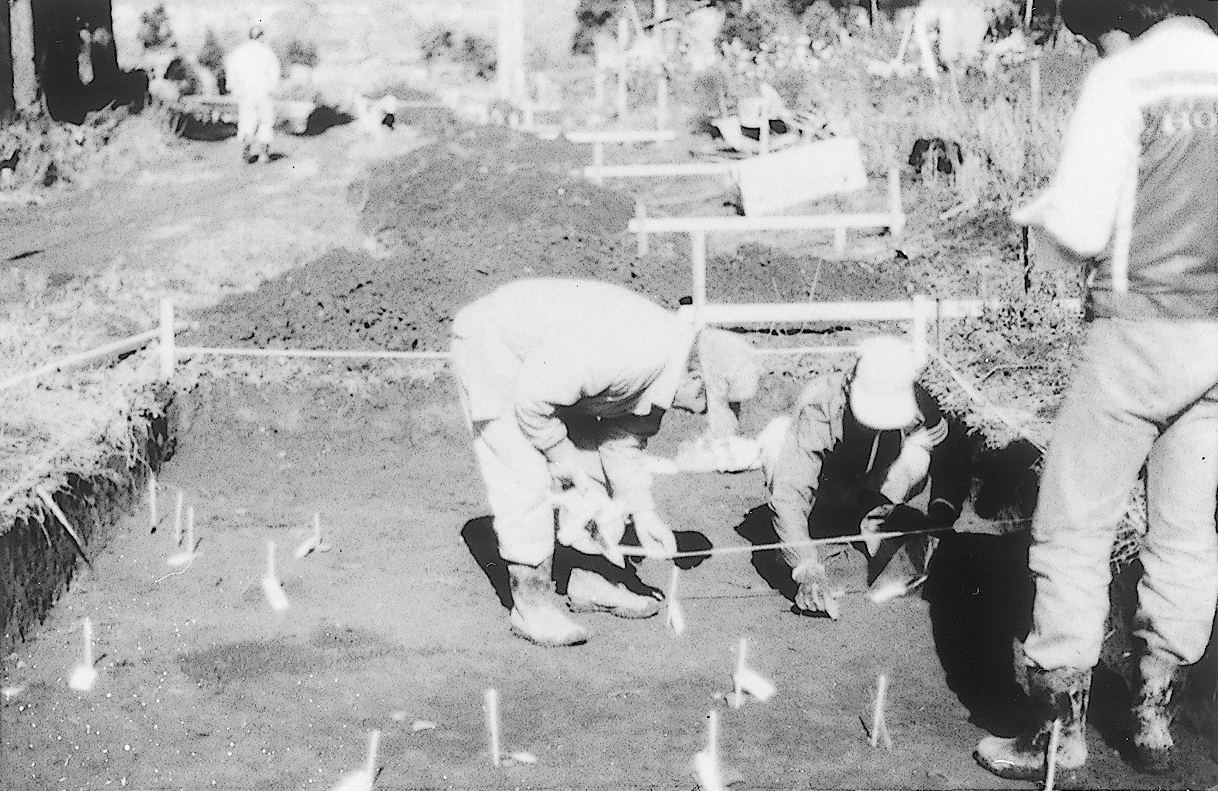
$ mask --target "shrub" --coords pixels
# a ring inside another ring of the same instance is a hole
[[[430,63],[444,61],[466,67],[479,79],[488,79],[494,76],[496,67],[496,50],[494,44],[479,35],[463,33],[441,25],[423,33],[421,49],[425,62]]]
[[[319,61],[319,56],[316,44],[312,42],[302,42],[299,38],[294,38],[289,41],[282,59],[284,66],[301,65],[308,67],[315,67]]]

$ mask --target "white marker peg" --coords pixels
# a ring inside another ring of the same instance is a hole
[[[193,505],[187,507],[186,530],[186,546],[185,550],[172,556],[166,561],[168,565],[175,566],[180,566],[189,564],[195,558],[193,529],[194,515]]]
[[[681,607],[677,597],[677,591],[679,568],[674,564],[672,571],[669,589],[667,594],[666,611],[667,624],[675,634],[680,635],[685,631],[685,621]]]
[[[485,710],[492,762],[493,766],[499,767],[501,763],[498,717],[498,691],[492,688],[485,691]]]
[[[175,546],[180,545],[182,540],[182,523],[184,499],[184,490],[178,489],[176,501],[174,529],[174,538]]]
[[[155,532],[158,521],[157,494],[157,483],[155,474],[150,472],[148,478],[148,496],[150,520],[150,532]]]
[[[75,691],[87,692],[91,690],[98,676],[98,671],[93,667],[94,663],[91,644],[92,640],[91,618],[85,617],[83,623],[83,655],[82,662],[73,669],[69,681],[69,687]]]
[[[314,529],[312,535],[303,542],[295,551],[295,558],[300,559],[315,551],[318,552],[324,552],[330,550],[330,545],[322,540],[320,520],[320,514],[315,511],[314,520]]]
[[[884,709],[888,680],[886,675],[882,674],[878,678],[876,696],[870,738],[870,743],[873,748],[878,746],[881,738],[886,749],[893,749],[893,744],[886,723]]]
[[[717,746],[717,712],[712,710],[708,715],[708,744],[706,749],[694,755],[693,768],[700,788],[704,791],[726,791],[719,762]]]
[[[365,767],[361,770],[350,773],[342,778],[339,783],[332,787],[332,791],[371,791],[376,774],[375,764],[380,735],[380,730],[373,730],[370,736],[368,754]]]
[[[289,602],[281,585],[275,574],[274,556],[275,552],[275,544],[273,540],[268,542],[267,555],[267,574],[262,578],[261,583],[269,604],[273,611],[278,612],[286,611],[289,607]]]
[[[732,701],[733,708],[738,708],[743,704],[745,693],[751,695],[762,702],[768,701],[776,692],[775,685],[755,671],[747,667],[745,662],[747,643],[747,638],[741,638],[737,668],[733,676],[734,688],[734,697]]]
[[[1046,760],[1046,775],[1044,787],[1044,791],[1054,791],[1056,763],[1056,756],[1060,740],[1061,719],[1055,719],[1053,723],[1050,738]]]

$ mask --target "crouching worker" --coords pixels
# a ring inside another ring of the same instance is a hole
[[[699,329],[679,316],[619,286],[588,280],[526,279],[504,286],[460,310],[453,325],[452,359],[487,493],[500,553],[508,566],[513,604],[509,620],[513,633],[541,646],[563,646],[584,643],[590,634],[557,606],[551,570],[556,541],[625,566],[620,543],[629,522],[642,548],[659,556],[676,552],[675,536],[655,508],[643,450],[669,408],[707,414],[713,433],[724,435],[734,432],[738,403],[755,395],[759,376],[750,345],[733,334],[717,329]],[[568,606],[575,611],[598,610],[629,618],[649,617],[658,611],[657,599],[640,595],[589,570],[572,568],[567,590]]]
[[[764,466],[775,530],[782,543],[806,542],[810,538],[945,528],[954,524],[970,488],[967,444],[960,426],[951,428],[934,400],[916,381],[919,371],[909,344],[895,337],[881,336],[860,342],[858,361],[851,371],[837,371],[815,378],[802,392],[793,416],[776,420],[762,435]],[[935,542],[929,534],[883,540],[877,535],[866,540],[873,597],[903,593],[913,589],[922,578]],[[832,590],[816,546],[786,546],[781,550],[797,586],[795,602],[798,611],[838,617],[838,592]],[[928,476],[931,480],[929,507],[925,514],[906,503],[925,489]],[[883,584],[901,584],[898,590],[884,590]]]

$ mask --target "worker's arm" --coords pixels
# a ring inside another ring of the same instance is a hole
[[[943,414],[937,401],[920,384],[915,386],[915,397],[923,417],[924,427],[917,435],[929,445],[930,463],[928,472],[930,477],[930,497],[926,514],[935,527],[947,527],[955,523],[971,488],[971,450],[968,445],[967,433],[962,423]]]
[[[833,446],[830,417],[827,413],[827,404],[821,399],[801,400],[801,405],[790,427],[777,461],[769,493],[769,504],[774,516],[774,528],[780,542],[796,542],[809,540],[808,519],[817,495],[824,454]],[[782,547],[782,555],[794,572],[805,564],[819,564],[819,556],[814,546]]]
[[[1017,224],[1033,226],[1044,230],[1058,244],[1078,256],[1089,258],[1101,254],[1112,237],[1122,196],[1136,180],[1142,119],[1128,86],[1101,61],[1086,78],[1065,136],[1060,161],[1047,190],[1031,204],[1013,213],[1012,218]]]
[[[665,410],[655,407],[645,416],[633,415],[602,421],[602,439],[599,449],[603,471],[614,498],[628,513],[639,513],[656,510],[651,491],[651,474],[645,465],[644,453],[648,440],[658,432]]]

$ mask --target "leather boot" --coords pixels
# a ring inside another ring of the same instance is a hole
[[[617,617],[633,619],[639,619],[651,617],[657,614],[660,606],[658,601],[651,597],[634,593],[621,584],[614,583],[593,571],[581,568],[574,568],[571,572],[567,588],[570,609],[575,612],[609,612]]]
[[[1051,670],[1028,668],[1029,697],[1039,711],[1039,723],[1015,738],[986,737],[979,742],[974,755],[983,768],[1005,779],[1034,780],[1043,778],[1046,771],[1046,759],[1054,720],[1061,720],[1056,766],[1060,770],[1078,769],[1085,763],[1087,756],[1085,729],[1091,674],[1091,669],[1066,668]]]
[[[1140,657],[1138,667],[1139,686],[1135,693],[1132,711],[1132,761],[1141,771],[1156,774],[1164,773],[1171,768],[1174,746],[1170,728],[1176,709],[1173,702],[1182,680],[1182,669],[1175,659],[1147,653]]]
[[[578,645],[586,642],[589,636],[588,631],[568,617],[558,605],[552,586],[550,562],[546,561],[536,567],[510,562],[508,568],[513,605],[510,615],[511,632],[539,646],[552,647]]]

